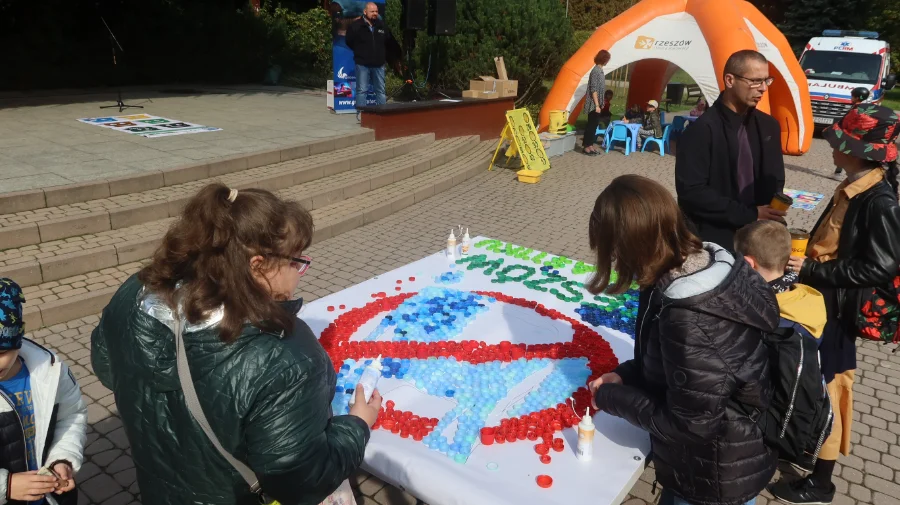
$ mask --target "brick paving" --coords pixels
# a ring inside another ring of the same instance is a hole
[[[303,280],[298,294],[310,301],[335,292],[442,249],[448,228],[461,224],[469,227],[472,232],[592,263],[587,241],[587,221],[596,196],[617,174],[636,173],[655,178],[673,190],[674,157],[637,153],[626,158],[619,152],[593,158],[571,153],[553,160],[553,167],[537,185],[518,184],[511,170],[482,171],[467,181],[458,182],[438,197],[413,204],[389,216],[313,245],[307,253],[313,258],[313,266]],[[900,453],[897,418],[900,408],[900,356],[871,342],[859,345],[859,384],[855,388],[854,443],[851,457],[841,457],[834,473],[838,494],[834,505],[900,505]],[[97,383],[90,366],[89,337],[99,318],[95,315],[33,331],[29,336],[59,352],[80,380],[89,406],[90,435],[85,467],[78,476],[82,504],[139,504],[140,497],[126,439],[110,392]],[[813,152],[801,158],[787,158],[787,186],[830,195],[837,182],[829,178],[832,168],[829,149],[817,139]],[[416,504],[415,498],[362,472],[352,477],[359,505]],[[626,505],[647,505],[658,500],[651,490],[655,472],[648,467],[625,501]],[[824,207],[825,201],[813,212],[790,210],[790,225],[810,228]],[[118,280],[140,266],[133,264],[107,274],[104,283]],[[767,505],[770,497],[764,493],[759,504]],[[41,295],[53,295],[52,287]]]
[[[0,95],[0,193],[47,187],[133,175],[230,156],[281,148],[315,139],[326,138],[361,129],[353,115],[334,115],[326,108],[324,92],[301,91],[288,88],[235,86],[231,87],[193,87],[195,91],[184,94],[168,92],[163,88],[124,88],[123,93],[127,103],[146,107],[119,113],[117,109],[99,109],[98,106],[114,103],[116,97],[110,90],[66,96],[27,97],[6,93]],[[156,138],[146,138],[77,122],[78,118],[133,114],[144,113],[209,126],[220,127],[221,131]]]

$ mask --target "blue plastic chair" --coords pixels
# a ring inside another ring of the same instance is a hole
[[[625,155],[627,156],[634,150],[634,146],[632,146],[632,139],[630,130],[624,124],[618,124],[613,127],[612,135],[607,139],[606,148],[606,153],[608,153],[613,143],[617,141],[621,141],[625,142]]]
[[[672,133],[677,134],[683,132],[686,127],[688,123],[684,116],[676,116],[672,124]]]
[[[605,138],[608,130],[608,126],[604,125],[602,126],[598,126],[596,132],[597,139],[597,143],[601,146],[605,144],[606,139]]]
[[[647,146],[653,143],[657,144],[659,147],[660,156],[665,156],[665,152],[669,147],[669,140],[672,127],[671,125],[666,126],[666,127],[662,138],[648,137],[650,138],[645,139],[642,147],[641,152],[643,152],[646,150]]]

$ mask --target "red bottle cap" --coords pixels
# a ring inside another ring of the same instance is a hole
[[[531,441],[533,441],[537,440],[538,436],[537,435],[534,431],[529,431],[527,434],[527,439]]]
[[[415,281],[415,277],[409,277],[409,281]]]
[[[492,445],[494,441],[495,437],[495,432],[494,428],[489,427],[481,428],[480,435],[481,441],[483,445]]]
[[[551,457],[550,455],[544,454],[546,455],[541,455],[540,458],[541,463],[545,464],[549,464],[550,463],[552,458]]]
[[[562,452],[564,449],[564,443],[563,439],[559,438],[553,440],[552,446],[555,452]]]
[[[346,309],[346,305],[342,304],[338,307],[342,310]]]
[[[329,312],[333,312],[335,309],[335,307],[333,306],[328,306],[327,309]]]
[[[542,488],[551,488],[553,481],[551,477],[547,475],[539,475],[536,479],[538,486]]]
[[[545,444],[539,444],[535,445],[535,450],[538,454],[543,455],[549,454],[548,453],[550,448],[549,445]]]

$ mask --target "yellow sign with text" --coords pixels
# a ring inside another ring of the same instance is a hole
[[[501,135],[500,141],[492,159],[489,169],[493,168],[494,162],[504,141],[510,140],[510,147],[506,153],[507,157],[520,156],[524,168],[543,172],[550,168],[550,163],[543,146],[532,121],[528,109],[514,109],[506,113],[507,123]]]

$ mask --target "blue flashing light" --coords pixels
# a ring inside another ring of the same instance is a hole
[[[859,37],[871,39],[879,39],[879,33],[874,31],[856,31],[842,30],[828,29],[823,31],[823,37]]]

